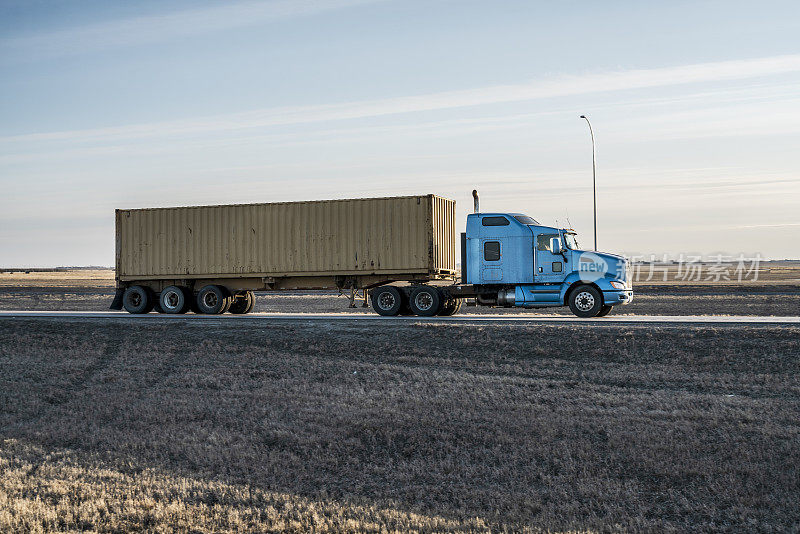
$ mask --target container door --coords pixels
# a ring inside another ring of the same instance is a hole
[[[567,273],[565,257],[560,254],[553,254],[551,250],[551,239],[556,238],[561,239],[558,233],[543,233],[536,236],[536,283],[558,283],[563,281]]]

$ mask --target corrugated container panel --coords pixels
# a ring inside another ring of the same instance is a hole
[[[455,269],[455,202],[432,195],[421,196],[282,203],[119,210],[116,215],[117,231],[117,276],[144,277],[227,275],[279,276],[324,274],[435,273]]]

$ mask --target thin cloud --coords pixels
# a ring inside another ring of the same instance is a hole
[[[137,17],[107,21],[95,24],[3,39],[0,43],[0,57],[19,61],[32,58],[57,57],[82,53],[94,50],[154,43],[178,37],[221,31],[279,20],[313,15],[329,11],[377,2],[381,0],[273,0],[269,2],[260,1],[223,3],[217,7],[179,11],[162,15]]]
[[[295,124],[358,119],[525,101],[538,99],[699,83],[720,82],[800,72],[800,54],[744,60],[737,60],[650,69],[639,69],[591,74],[558,76],[520,84],[493,86],[464,90],[326,105],[269,108],[237,113],[191,119],[92,129],[29,134],[0,138],[0,142],[81,141],[196,135],[206,133]]]
[[[797,227],[799,227],[800,223],[780,223],[776,224],[766,224],[748,225],[744,225],[729,227],[727,228],[738,229],[746,229],[769,228]]]

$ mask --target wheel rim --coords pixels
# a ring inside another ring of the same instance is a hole
[[[171,310],[175,309],[179,306],[180,302],[180,296],[175,291],[171,291],[166,294],[162,300],[162,305],[166,308]]]
[[[590,310],[594,307],[595,303],[595,298],[590,292],[586,291],[582,291],[576,295],[575,300],[575,304],[578,309],[585,312]]]
[[[141,305],[142,299],[141,295],[137,292],[136,292],[129,294],[128,300],[130,304],[134,307],[137,307]]]
[[[382,293],[379,295],[378,302],[379,307],[383,310],[389,310],[393,308],[396,302],[396,298],[392,293],[387,291]]]
[[[208,291],[203,297],[203,304],[209,308],[213,308],[217,306],[219,300],[217,296],[214,292]]]
[[[431,309],[433,305],[433,296],[429,292],[425,291],[421,291],[414,297],[414,302],[416,306],[419,310],[426,311]]]

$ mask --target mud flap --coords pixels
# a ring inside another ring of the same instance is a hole
[[[123,306],[123,295],[125,290],[119,287],[116,291],[115,296],[109,308],[109,309],[114,310],[121,310]]]

